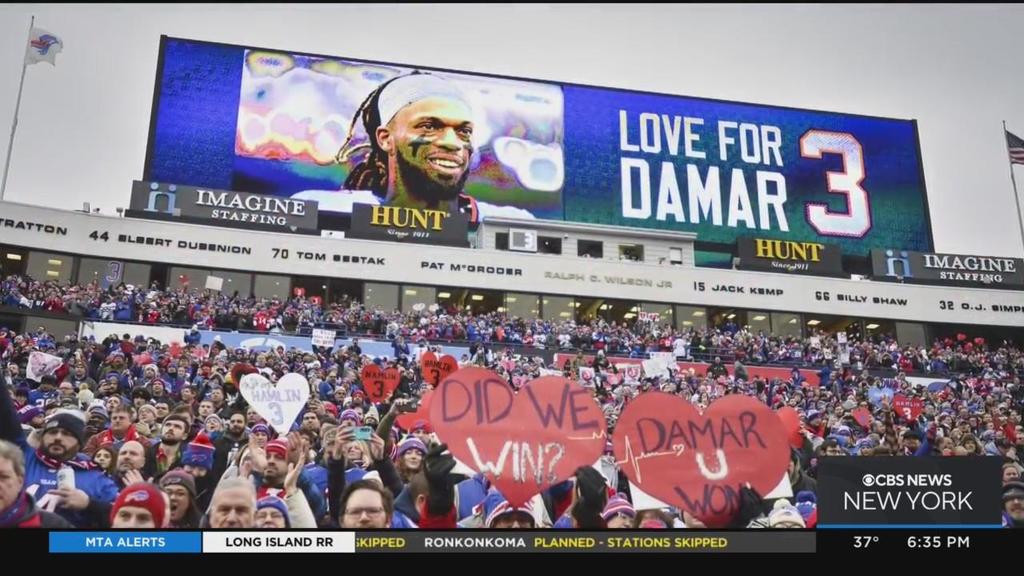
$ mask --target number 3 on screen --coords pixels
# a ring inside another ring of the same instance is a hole
[[[800,139],[801,157],[821,160],[823,153],[833,153],[843,156],[843,172],[827,172],[827,184],[829,193],[846,195],[847,213],[831,212],[827,204],[807,202],[806,207],[806,217],[808,222],[820,235],[859,238],[863,238],[872,227],[871,209],[869,195],[861,186],[865,176],[862,145],[851,133],[818,130],[809,130]]]

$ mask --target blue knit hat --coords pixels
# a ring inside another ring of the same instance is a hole
[[[416,437],[410,436],[403,440],[398,446],[396,458],[401,458],[404,454],[410,450],[420,450],[424,456],[427,454],[427,449],[423,442]]]
[[[187,465],[205,469],[209,473],[213,466],[215,448],[205,433],[201,432],[187,447],[182,458],[182,465]]]
[[[288,512],[288,507],[285,501],[276,496],[269,495],[262,498],[257,501],[256,510],[258,511],[265,508],[273,508],[279,511],[284,517],[286,525],[286,528],[291,528],[290,520]]]

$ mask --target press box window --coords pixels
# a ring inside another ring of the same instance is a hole
[[[495,236],[495,248],[498,250],[502,250],[507,251],[509,248],[509,234],[506,232],[498,232]]]
[[[669,260],[671,265],[683,265],[683,252],[681,248],[669,248]]]
[[[603,243],[599,241],[582,240],[578,240],[577,244],[578,248],[578,256],[598,259],[603,258]]]
[[[539,236],[538,241],[538,252],[544,254],[553,254],[562,255],[562,241],[560,238]]]
[[[642,245],[620,245],[619,252],[620,260],[640,262],[644,260],[644,253]]]

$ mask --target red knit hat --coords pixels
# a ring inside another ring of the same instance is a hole
[[[128,486],[120,492],[112,507],[110,518],[113,523],[119,510],[124,506],[142,508],[148,510],[153,517],[156,528],[164,528],[167,506],[162,492],[155,486],[149,483],[137,483]]]
[[[288,448],[288,441],[284,438],[278,438],[268,442],[265,448],[266,455],[268,456],[274,452],[283,458],[287,458]]]

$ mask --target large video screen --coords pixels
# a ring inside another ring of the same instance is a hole
[[[462,210],[474,221],[494,216],[563,220],[698,233],[697,241],[727,244],[742,236],[834,243],[850,254],[866,256],[871,248],[933,249],[915,122],[517,79],[163,37],[145,175],[146,180],[317,200],[322,212],[350,212],[356,203]]]

